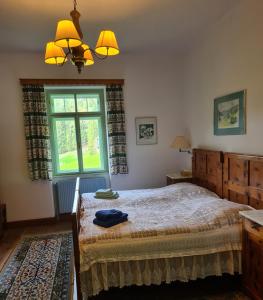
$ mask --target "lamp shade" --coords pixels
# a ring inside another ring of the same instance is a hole
[[[172,144],[171,145],[172,148],[179,149],[187,149],[191,148],[191,145],[184,136],[176,136],[176,137]]]
[[[64,63],[67,59],[66,60],[66,56],[62,48],[56,46],[54,42],[48,42],[46,45],[45,59],[45,63],[50,64],[60,64]]]
[[[101,31],[100,36],[99,36],[95,50],[98,54],[106,56],[111,56],[119,54],[119,49],[115,35],[113,31],[107,30],[103,30],[105,31]]]
[[[81,39],[77,31],[73,22],[74,21],[68,20],[62,20],[58,22],[57,27],[55,40],[55,44],[60,47],[76,47],[81,45],[82,43]]]
[[[88,45],[84,44],[82,44],[82,48],[84,49],[84,53],[83,56],[86,61],[85,60],[85,64],[86,66],[94,64],[94,60],[91,52],[89,49],[90,49]]]

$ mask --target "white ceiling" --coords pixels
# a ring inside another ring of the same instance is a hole
[[[241,1],[239,0],[88,0],[78,0],[77,8],[81,14],[80,21],[85,40],[91,47],[95,46],[97,37],[101,29],[112,29],[116,33],[120,47],[123,52],[149,51],[161,49],[165,50],[183,50],[190,46],[192,42],[206,31],[226,13]],[[43,51],[46,42],[54,38],[56,23],[59,19],[70,18],[69,13],[73,7],[73,0],[0,0],[0,51]]]

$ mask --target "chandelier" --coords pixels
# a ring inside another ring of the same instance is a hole
[[[119,50],[116,38],[114,32],[110,30],[103,30],[100,34],[95,49],[93,49],[83,42],[83,34],[81,30],[79,22],[80,14],[76,9],[77,1],[73,0],[74,8],[70,13],[72,20],[60,20],[57,25],[55,40],[47,43],[46,46],[45,59],[45,63],[50,64],[54,64],[62,66],[68,59],[77,67],[79,74],[84,66],[89,66],[94,64],[93,54],[100,59],[104,59],[110,56],[119,54]],[[66,54],[63,48],[65,48]]]

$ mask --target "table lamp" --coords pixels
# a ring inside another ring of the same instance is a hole
[[[191,145],[189,141],[183,136],[176,136],[176,137],[173,142],[172,141],[171,148],[173,148],[179,150],[179,152],[185,152],[191,154]],[[182,170],[181,173],[182,176],[191,176],[192,173],[191,170]]]
[[[179,152],[186,152],[190,154],[191,154],[190,148],[191,150],[191,145],[187,139],[183,136],[176,136],[176,137],[171,145],[171,147],[179,150]]]

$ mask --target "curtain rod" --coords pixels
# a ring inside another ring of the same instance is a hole
[[[32,85],[36,84],[49,85],[107,85],[111,84],[122,85],[124,84],[124,79],[20,79],[20,84],[23,85],[32,84]]]

